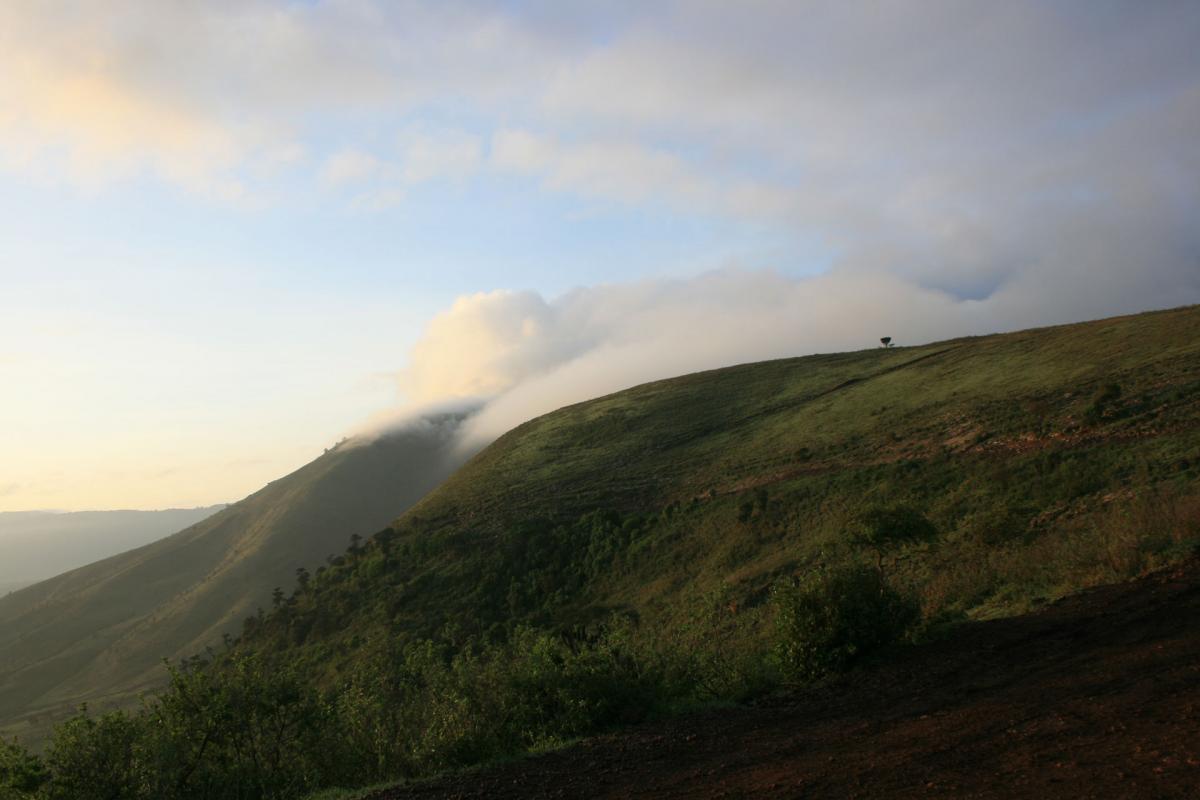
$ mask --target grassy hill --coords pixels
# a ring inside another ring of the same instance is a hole
[[[139,691],[164,683],[161,659],[184,657],[220,643],[224,633],[237,631],[243,619],[270,605],[273,587],[292,585],[298,568],[315,569],[328,556],[344,549],[352,535],[366,536],[380,529],[442,479],[453,463],[446,450],[458,418],[448,417],[433,425],[402,431],[366,445],[341,444],[304,467],[201,522],[151,544],[91,564],[0,598],[0,720],[9,731],[35,736],[84,701],[95,707],[128,703]]]
[[[706,702],[728,702],[796,680],[779,654],[809,587],[846,587],[821,576],[857,575],[844,594],[860,607],[893,598],[920,612],[920,626],[903,614],[905,636],[942,636],[961,620],[1009,616],[1087,586],[1120,581],[1186,558],[1200,546],[1200,308],[1193,307],[1079,324],[931,344],[747,364],[644,385],[558,410],[520,426],[493,443],[387,527],[276,596],[269,614],[252,616],[226,651],[176,670],[170,690],[137,717],[77,718],[57,735],[49,763],[57,790],[89,785],[101,766],[117,785],[149,787],[139,797],[252,797],[297,797],[312,789],[418,775],[557,744],[600,729]],[[870,518],[903,510],[933,534],[886,555],[882,577],[859,541]],[[828,591],[814,613],[842,602]]]
[[[276,637],[266,646],[311,649],[319,660],[381,635],[430,635],[447,623],[476,634],[521,620],[561,626],[595,620],[616,609],[662,625],[676,624],[695,598],[718,591],[731,608],[759,607],[774,580],[853,556],[845,535],[864,508],[905,504],[920,509],[940,531],[936,542],[896,566],[897,576],[918,591],[927,614],[986,616],[1016,612],[1075,588],[1127,576],[1186,551],[1173,532],[1191,516],[1200,468],[1200,308],[1187,308],[1087,323],[931,344],[749,364],[658,382],[565,408],[520,426],[487,448],[345,564],[320,576],[264,628]]]
[[[198,522],[225,507],[219,506],[189,509],[90,511],[64,513],[40,511],[0,512],[0,596],[64,572],[154,541]]]

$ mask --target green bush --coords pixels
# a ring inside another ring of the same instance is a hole
[[[776,588],[774,599],[776,606],[776,638],[774,648],[776,663],[787,680],[810,681],[846,670],[873,653],[902,639],[920,618],[916,603],[887,586],[879,571],[858,565],[828,572],[817,572],[804,580]]]
[[[139,790],[142,780],[138,750],[142,736],[137,720],[121,713],[111,713],[98,717],[89,716],[85,707],[82,713],[57,727],[45,761],[52,776],[48,784],[49,800],[109,800],[113,798],[132,798],[142,796]]]
[[[851,538],[853,543],[871,550],[876,558],[877,571],[883,573],[884,554],[903,546],[933,540],[938,534],[936,527],[918,510],[909,506],[899,505],[890,507],[876,507],[859,516],[857,529],[853,531]]]
[[[0,739],[0,800],[27,800],[35,797],[38,790],[46,780],[46,773],[43,765],[37,757],[32,755],[15,741],[10,743]]]

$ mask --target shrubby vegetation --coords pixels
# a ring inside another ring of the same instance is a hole
[[[777,605],[775,656],[783,675],[790,680],[804,682],[818,679],[843,671],[901,640],[912,631],[920,616],[917,604],[887,585],[881,573],[864,566],[851,566],[828,572],[818,572],[800,581],[779,587],[776,596]]]
[[[46,781],[47,775],[42,761],[31,755],[16,742],[7,742],[0,739],[0,800],[24,800],[35,797]]]
[[[299,619],[310,630],[321,621],[305,618],[322,586],[343,586],[356,567],[387,561],[389,551],[413,548],[400,537],[354,543],[341,562],[304,581],[269,614],[256,619],[225,652],[173,666],[169,688],[134,713],[81,714],[59,726],[43,757],[35,758],[13,743],[0,746],[0,800],[299,798],[328,787],[352,787],[424,775],[560,745],[579,736],[708,703],[737,701],[781,687],[806,684],[875,661],[922,631],[922,606],[931,607],[901,554],[947,541],[913,505],[876,506],[845,521],[852,534],[809,569],[780,576],[762,600],[748,604],[728,583],[692,595],[669,623],[652,626],[626,613],[557,628],[527,623],[476,625],[471,633],[453,619],[429,637],[394,636],[362,641],[338,671],[322,674],[301,648],[288,649]],[[527,542],[490,561],[485,580],[508,589],[499,619],[546,619],[603,572],[619,570],[632,549],[645,549],[659,523],[592,512],[567,525],[532,522],[518,529]],[[1156,501],[1126,507],[1107,524],[1145,542],[1151,531],[1167,531],[1160,546],[1193,548],[1200,537],[1200,504],[1160,495]],[[759,492],[753,514],[762,524],[771,524],[772,502]],[[1097,556],[1111,551],[1112,539],[1097,539]]]
[[[399,646],[384,646],[361,659],[333,686],[321,692],[286,668],[270,667],[257,656],[232,653],[212,663],[194,661],[173,670],[171,686],[137,713],[82,714],[59,726],[44,759],[36,759],[15,745],[7,745],[0,766],[0,798],[46,798],[50,800],[273,798],[299,797],[322,787],[362,785],[381,780],[413,777],[558,745],[575,737],[670,710],[677,703],[707,694],[686,654],[660,652],[631,642],[622,624],[615,623],[582,640],[522,627],[503,643],[469,642],[458,648],[429,640]]]
[[[847,668],[896,640],[911,621],[914,603],[903,601],[876,570],[862,566],[819,577],[815,583],[782,583],[774,605],[740,611],[727,585],[691,598],[685,614],[667,629],[643,630],[635,619],[622,615],[554,631],[524,623],[489,626],[482,634],[466,634],[450,623],[431,638],[391,638],[361,643],[355,658],[323,687],[305,666],[232,642],[225,653],[170,667],[170,687],[135,713],[80,714],[58,727],[43,759],[8,744],[0,764],[1,798],[74,799],[293,798],[324,788],[414,777],[555,746],[585,734],[706,703],[736,701],[788,681],[813,679]],[[565,527],[531,523],[520,527],[521,547],[511,546],[487,580],[507,587],[504,615],[535,618],[569,601],[585,581],[614,566],[651,526],[643,518],[631,523],[612,513],[592,513]],[[247,625],[246,637],[269,637],[277,626],[287,639],[304,613],[311,581],[339,581],[324,570],[318,578],[300,580],[296,595],[277,599],[275,611]],[[386,545],[354,542],[338,568],[372,563]],[[776,642],[753,639],[770,616],[778,617]]]

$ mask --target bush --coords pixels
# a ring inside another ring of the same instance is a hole
[[[900,505],[891,507],[877,507],[866,512],[858,520],[858,528],[852,534],[852,542],[870,550],[875,554],[878,573],[883,573],[884,554],[906,545],[932,540],[938,535],[937,529],[921,512],[909,506]]]
[[[81,714],[56,727],[53,741],[48,750],[46,762],[52,777],[48,785],[50,800],[108,800],[112,798],[132,798],[140,796],[139,788],[142,782],[137,754],[142,737],[137,721],[122,713],[109,713],[99,717],[89,716],[85,706]]]
[[[15,741],[9,743],[0,738],[0,800],[24,800],[33,798],[46,779],[45,769],[40,760],[27,751]]]
[[[902,639],[920,618],[916,604],[887,586],[879,572],[864,566],[857,565],[830,572],[819,572],[802,581],[778,588],[775,593],[776,615],[776,637],[774,652],[777,664],[786,679],[797,681],[810,681],[848,669],[866,657]]]
[[[1102,423],[1113,405],[1120,399],[1122,393],[1119,384],[1108,384],[1099,391],[1095,396],[1092,403],[1085,409],[1084,416],[1085,424],[1096,425]]]

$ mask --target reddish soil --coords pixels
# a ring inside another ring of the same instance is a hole
[[[901,660],[769,706],[716,711],[643,725],[634,730],[583,741],[563,750],[432,782],[399,787],[372,795],[371,800],[430,798],[827,798],[1200,798],[1200,559],[1129,584],[1096,588],[1023,617],[966,625],[948,640],[908,650]]]

